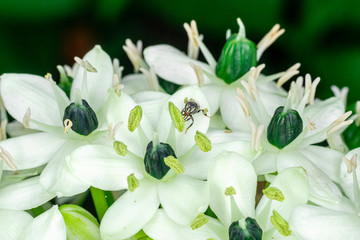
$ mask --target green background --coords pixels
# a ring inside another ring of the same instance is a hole
[[[127,37],[134,41],[141,39],[145,47],[153,44],[168,43],[186,52],[187,37],[182,24],[193,19],[197,21],[199,32],[205,36],[204,41],[217,59],[225,40],[225,32],[230,27],[235,33],[238,29],[236,18],[240,16],[246,27],[247,37],[257,43],[276,22],[287,30],[274,45],[265,52],[260,62],[267,65],[265,73],[272,73],[284,70],[297,62],[302,63],[301,74],[310,73],[314,78],[320,75],[321,79],[317,95],[322,98],[331,96],[330,86],[335,84],[341,87],[350,86],[349,98],[351,102],[360,99],[358,92],[360,81],[360,1],[350,0],[345,1],[335,0],[306,0],[302,1],[290,0],[213,1],[199,0],[166,1],[162,0],[142,1],[120,0],[94,0],[90,1],[80,0],[20,0],[8,1],[0,0],[0,73],[17,72],[45,75],[49,71],[57,78],[56,64],[72,64],[74,56],[82,56],[96,44],[100,44],[111,56],[119,58],[121,64],[125,66],[125,73],[131,73],[133,69],[122,48]]]

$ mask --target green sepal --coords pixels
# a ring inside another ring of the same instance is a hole
[[[159,180],[163,178],[169,170],[170,169],[165,163],[164,158],[167,158],[168,156],[172,156],[176,158],[175,152],[169,144],[160,142],[157,146],[153,146],[153,142],[151,141],[147,146],[147,147],[144,159],[145,170],[153,177]]]
[[[59,207],[59,211],[60,211],[64,219],[65,225],[66,223],[67,240],[99,240],[101,239],[100,235],[99,224],[94,216],[92,216],[89,212],[82,208],[76,205],[71,204],[67,204]]]
[[[262,238],[262,230],[260,226],[258,224],[255,219],[248,217],[246,219],[242,219],[238,221],[233,222],[230,226],[228,231],[229,235],[229,240],[261,240]]]
[[[97,129],[98,125],[98,120],[95,112],[94,111],[89,105],[86,100],[82,99],[82,104],[78,104],[74,102],[72,103],[65,109],[63,117],[63,122],[64,120],[69,119],[72,123],[71,129],[75,132],[82,135],[86,136],[88,135],[96,129]]]
[[[283,112],[284,108],[285,107],[281,106],[276,109],[274,114],[268,126],[267,131],[267,138],[270,143],[280,149],[283,148],[289,144],[302,132],[303,128],[303,123],[301,118],[297,111],[289,108],[286,112]]]
[[[252,66],[257,66],[257,49],[255,43],[243,37],[237,39],[237,34],[232,34],[228,39],[223,48],[215,69],[216,75],[227,83],[229,84],[233,82],[238,79],[250,70]]]

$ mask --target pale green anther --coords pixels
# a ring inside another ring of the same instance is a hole
[[[289,225],[287,221],[283,218],[282,217],[277,211],[273,210],[273,215],[270,219],[272,224],[278,231],[281,235],[286,236],[290,236],[291,234],[291,230],[289,229]]]
[[[192,229],[193,230],[197,229],[209,222],[209,217],[207,217],[204,213],[200,213],[191,224],[190,226]]]
[[[272,200],[276,200],[280,202],[282,202],[285,198],[285,197],[281,191],[281,190],[275,187],[269,187],[265,189],[264,188],[263,192],[268,198]]]
[[[183,117],[180,111],[174,104],[175,103],[169,102],[168,106],[169,108],[169,112],[173,123],[176,129],[180,132],[184,131],[185,126],[185,122]]]
[[[169,156],[165,158],[164,159],[165,164],[173,170],[178,174],[182,174],[184,172],[184,168],[178,160],[173,156]]]
[[[236,194],[236,190],[231,186],[225,189],[225,195],[228,196],[235,195]]]
[[[134,192],[136,188],[140,187],[139,186],[139,182],[137,178],[135,177],[133,173],[131,174],[127,177],[128,188],[130,192]]]
[[[210,151],[212,149],[211,142],[207,137],[206,135],[198,131],[197,131],[194,138],[197,145],[200,149],[201,151],[206,152]]]
[[[122,142],[118,141],[114,141],[113,146],[117,154],[122,156],[126,156],[127,152],[127,145],[126,145]]]
[[[129,131],[133,132],[138,126],[139,125],[142,118],[142,109],[140,105],[138,105],[134,107],[130,112],[128,120],[128,127]]]

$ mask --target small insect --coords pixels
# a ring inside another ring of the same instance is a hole
[[[182,110],[181,113],[185,121],[185,122],[190,120],[192,121],[190,125],[186,128],[185,133],[186,135],[187,130],[193,125],[194,121],[194,119],[192,115],[200,112],[200,111],[202,112],[204,116],[209,117],[207,114],[208,110],[207,108],[202,109],[201,110],[200,105],[196,100],[192,99],[185,98],[184,100],[185,106]]]

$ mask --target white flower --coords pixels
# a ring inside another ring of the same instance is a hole
[[[197,147],[194,139],[203,136],[197,132],[206,133],[210,120],[200,112],[193,115],[194,121],[193,125],[184,133],[184,125],[182,132],[176,131],[177,121],[184,118],[179,111],[177,117],[181,118],[172,122],[169,112],[169,101],[180,109],[184,108],[184,98],[195,99],[201,108],[208,108],[208,104],[200,89],[196,87],[188,87],[178,92],[163,104],[156,133],[152,128],[145,114],[141,114],[141,108],[131,101],[121,104],[115,101],[113,107],[117,110],[108,114],[108,121],[124,121],[129,123],[120,127],[115,138],[114,147],[91,145],[80,147],[71,154],[69,160],[69,167],[75,175],[88,184],[104,190],[112,190],[129,189],[107,211],[101,223],[101,234],[103,239],[124,239],[133,235],[145,226],[154,216],[160,204],[168,216],[177,223],[187,226],[201,213],[205,211],[208,205],[208,190],[207,183],[197,176],[187,174],[187,164],[197,160],[189,157]],[[150,153],[162,154],[155,149],[162,146],[159,142],[170,144],[161,151],[168,152],[170,146],[175,156],[165,158],[155,163],[147,161]],[[129,112],[133,108],[128,119],[124,119],[122,112]],[[196,140],[201,148],[205,143],[200,143]],[[191,122],[186,122],[186,127],[190,126]]]
[[[69,99],[66,95],[55,83],[49,74],[45,78],[27,74],[5,74],[1,76],[1,95],[7,110],[18,122],[22,122],[25,127],[38,130],[39,132],[8,139],[0,143],[1,147],[6,150],[16,164],[18,170],[35,168],[47,164],[39,177],[27,179],[12,186],[11,184],[0,189],[0,207],[6,207],[5,203],[12,203],[15,209],[26,209],[35,207],[47,201],[55,196],[71,196],[85,191],[89,186],[81,181],[69,171],[65,160],[66,156],[79,146],[93,142],[104,141],[107,134],[105,116],[108,105],[107,99],[108,89],[112,87],[113,70],[110,58],[99,46],[95,46],[83,59],[75,58],[81,66],[74,74],[74,78]],[[81,98],[86,100],[90,106],[95,111],[100,126],[86,137],[70,129],[72,122],[64,118],[64,112],[71,102],[76,102],[82,104]],[[25,205],[21,204],[23,208],[15,207],[16,203],[23,201],[30,203]],[[15,170],[5,165],[4,170]],[[35,196],[39,190],[45,194]],[[14,193],[22,192],[22,198]],[[3,149],[2,154],[6,154]]]
[[[322,207],[307,205],[303,205],[296,208],[291,219],[290,224],[296,235],[303,239],[331,240],[342,239],[358,239],[360,234],[360,202],[359,175],[360,172],[357,166],[360,162],[358,157],[360,153],[360,147],[349,152],[344,158],[344,160],[341,166],[340,183],[346,195],[342,198],[341,202],[328,204]]]
[[[189,51],[189,56],[194,56],[193,52],[196,52],[196,47],[200,49],[207,60],[208,64],[199,61],[187,56],[182,52],[169,45],[160,45],[148,47],[144,51],[144,56],[148,65],[152,67],[157,75],[166,80],[181,85],[199,84],[206,95],[213,114],[220,108],[221,115],[227,127],[233,130],[238,130],[250,132],[251,130],[248,120],[241,110],[241,108],[235,96],[237,87],[244,88],[243,83],[250,82],[256,85],[262,102],[266,106],[265,110],[269,115],[274,111],[276,107],[282,104],[286,98],[286,93],[280,86],[285,82],[298,73],[299,64],[295,65],[285,72],[283,72],[269,76],[259,74],[265,65],[260,65],[230,84],[225,83],[225,81],[216,76],[215,69],[217,63],[198,35],[194,34],[197,32],[196,25],[192,24],[191,32],[187,26],[187,31],[192,40],[191,42],[195,44],[194,50]],[[283,33],[283,29],[279,31],[279,27],[277,24],[264,38],[258,45],[258,58],[267,47],[278,37]],[[240,32],[245,31],[244,27],[240,20]],[[272,80],[280,78],[277,86]]]

